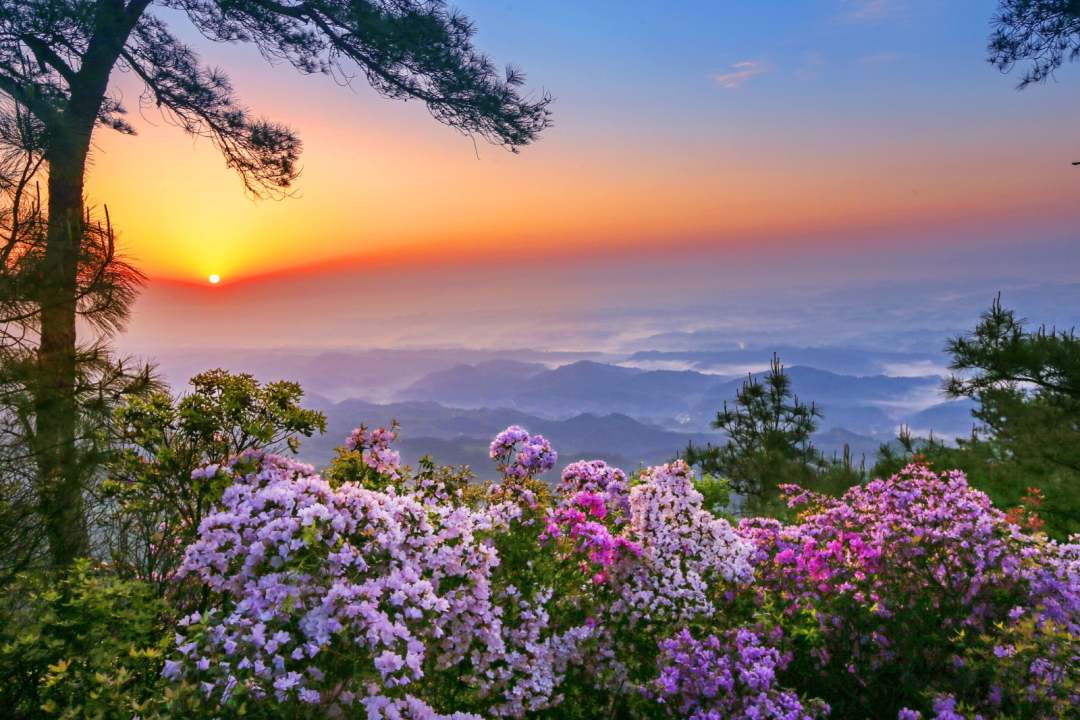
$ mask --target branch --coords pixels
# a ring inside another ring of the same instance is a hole
[[[37,37],[30,34],[24,34],[19,37],[23,42],[33,53],[42,65],[49,65],[70,84],[74,83],[77,73],[65,62],[63,58]]]
[[[436,119],[467,134],[477,134],[512,151],[533,141],[550,123],[548,94],[531,101],[517,92],[524,78],[510,67],[501,78],[490,61],[472,46],[473,26],[466,18],[447,10],[443,1],[400,0],[392,3],[367,0],[245,0],[222,5],[179,1],[199,29],[209,37],[222,40],[250,40],[269,58],[284,58],[303,72],[342,70],[338,61],[343,58],[357,65],[377,92],[391,98],[422,100]]]
[[[256,194],[286,190],[298,174],[297,164],[301,145],[295,134],[286,127],[263,120],[252,119],[245,108],[238,103],[228,79],[218,71],[200,66],[194,52],[171,35],[161,22],[153,18],[143,18],[133,33],[133,42],[121,52],[122,58],[144,83],[150,97],[157,106],[166,109],[181,128],[190,134],[209,138],[224,155],[227,166],[237,171],[248,190]]]
[[[51,126],[58,118],[58,113],[45,98],[46,93],[42,92],[43,86],[23,78],[7,63],[0,63],[0,92],[4,92],[14,100],[28,109],[42,122]]]

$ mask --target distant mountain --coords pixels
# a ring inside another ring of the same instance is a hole
[[[601,353],[569,353],[528,350],[481,350],[457,348],[415,349],[326,350],[276,349],[260,350],[226,349],[172,350],[158,353],[154,359],[159,371],[175,392],[184,392],[190,377],[199,372],[218,367],[235,372],[251,373],[262,381],[289,380],[299,382],[307,393],[315,393],[337,401],[353,396],[388,402],[423,377],[461,365],[476,366],[505,361],[511,364],[547,366],[539,363],[563,364],[584,358],[600,357]]]
[[[624,413],[643,419],[658,419],[671,417],[690,408],[695,400],[717,384],[717,378],[693,372],[648,371],[588,361],[581,361],[539,374],[521,385],[517,392],[508,396],[513,406],[527,411],[556,416],[585,412],[604,413]]]
[[[943,353],[884,352],[845,347],[810,347],[775,346],[722,350],[638,351],[629,356],[628,362],[643,367],[653,367],[682,365],[688,369],[725,374],[743,374],[749,369],[765,368],[774,351],[788,366],[808,366],[842,374],[861,376],[870,375],[909,375],[934,374],[942,371],[946,361]]]
[[[717,439],[716,434],[682,433],[661,429],[620,414],[582,414],[567,419],[555,420],[507,409],[471,409],[451,408],[430,402],[414,402],[379,404],[358,400],[347,400],[323,409],[327,414],[327,432],[323,435],[305,440],[301,447],[301,459],[322,466],[332,457],[334,447],[341,444],[352,428],[362,422],[370,426],[388,425],[394,418],[402,424],[399,446],[406,461],[413,463],[423,454],[431,454],[437,461],[447,464],[468,464],[482,475],[491,471],[491,462],[487,455],[488,445],[492,437],[510,424],[519,424],[548,438],[560,454],[560,465],[575,459],[602,458],[631,470],[642,464],[656,464],[672,458],[691,441],[698,444]]]
[[[427,375],[401,394],[402,399],[435,401],[443,405],[466,408],[504,407],[547,418],[568,418],[581,413],[605,414],[619,413],[672,430],[701,432],[709,430],[711,421],[724,402],[733,400],[745,378],[720,376],[687,370],[648,370],[592,361],[579,361],[549,370],[535,364],[502,362],[464,365]],[[798,397],[805,402],[815,402],[824,410],[823,430],[844,427],[868,435],[891,434],[908,416],[940,401],[938,376],[903,377],[845,375],[803,366],[786,369]],[[755,373],[755,378],[762,379],[765,373]]]
[[[546,366],[538,363],[528,363],[511,360],[494,360],[473,365],[459,364],[445,370],[437,371],[426,375],[398,394],[401,399],[418,400],[433,400],[458,407],[489,407],[504,404],[506,398],[514,394],[523,382],[547,370]]]
[[[816,433],[813,438],[814,445],[829,459],[842,457],[845,446],[849,449],[853,463],[857,466],[864,462],[868,468],[873,466],[882,441],[877,439],[839,428]]]
[[[950,441],[958,437],[965,437],[970,435],[973,426],[977,422],[971,413],[977,405],[974,401],[967,399],[961,399],[938,404],[912,415],[907,422],[913,432],[918,435],[927,435],[931,432],[940,439]]]
[[[832,403],[819,403],[819,406],[824,407],[824,417],[819,420],[818,427],[823,432],[838,430],[857,429],[861,434],[874,437],[884,435],[892,435],[901,423],[890,416],[886,411],[879,407],[865,405]]]
[[[442,404],[466,408],[507,407],[547,417],[569,417],[582,413],[624,413],[646,420],[654,418],[667,420],[690,409],[694,402],[720,382],[719,378],[695,372],[649,371],[592,361],[578,361],[552,369],[525,363],[485,363],[473,366],[460,366],[427,375],[399,394],[400,399],[437,401]]]
[[[717,433],[685,433],[658,428],[621,414],[596,415],[587,413],[564,419],[545,418],[509,409],[471,409],[451,408],[430,402],[377,404],[359,400],[347,400],[324,408],[328,421],[327,434],[303,441],[300,458],[317,466],[325,465],[332,457],[334,447],[341,444],[352,428],[362,422],[370,426],[386,426],[395,418],[402,424],[401,436],[397,444],[406,463],[414,465],[421,456],[429,454],[442,464],[470,466],[479,477],[492,477],[494,470],[487,453],[491,438],[510,424],[520,424],[531,432],[544,434],[560,454],[559,464],[547,479],[553,480],[564,465],[579,459],[603,459],[628,471],[670,460],[690,443],[699,445],[723,443],[724,435]],[[864,453],[870,463],[879,443],[876,439],[844,430],[831,430],[815,435],[815,444],[828,456],[839,455],[846,443],[857,459]]]
[[[491,471],[486,449],[491,436],[514,422],[551,437],[564,460],[597,456],[629,468],[666,461],[689,443],[724,442],[709,425],[725,401],[732,401],[746,376],[683,369],[693,356],[704,364],[750,356],[738,350],[703,353],[637,353],[627,362],[625,357],[516,351],[480,351],[452,349],[245,353],[237,350],[215,358],[209,365],[254,372],[261,380],[295,379],[306,389],[307,405],[329,414],[329,433],[304,443],[303,457],[316,464],[324,464],[352,427],[362,421],[374,426],[398,418],[404,427],[400,447],[410,463],[427,451],[446,463],[467,463],[485,472]],[[839,453],[846,442],[855,454],[872,456],[878,443],[893,438],[900,423],[950,439],[970,432],[970,404],[943,401],[937,375],[899,376],[877,373],[844,374],[801,364],[787,368],[795,391],[803,402],[816,402],[825,414],[814,441],[826,454]],[[838,364],[848,352],[809,348],[806,356]],[[182,364],[173,359],[170,376],[196,358],[185,356]],[[894,357],[911,361],[911,370],[923,367],[908,354]]]
[[[548,371],[536,377],[529,384],[530,390],[540,393],[553,392],[563,395],[585,392],[620,392],[630,378],[642,374],[640,370],[591,361],[578,361]]]
[[[813,368],[797,366],[786,369],[796,396],[804,403],[815,403],[824,416],[818,423],[822,431],[840,428],[858,431],[862,435],[874,436],[893,433],[898,425],[911,413],[937,401],[940,380],[937,376],[917,377],[857,376],[843,375]],[[718,408],[735,397],[744,380],[738,379],[719,384],[695,406],[690,416],[690,424],[698,427],[714,417]],[[765,377],[765,373],[755,373],[754,378],[760,381]]]
[[[309,395],[319,395],[329,402],[356,396],[382,403],[422,399],[460,408],[508,407],[546,417],[567,418],[582,412],[620,412],[638,419],[682,430],[703,430],[724,399],[732,399],[744,377],[741,366],[725,366],[720,373],[717,362],[768,363],[769,353],[736,351],[728,353],[636,353],[627,361],[626,356],[604,355],[605,362],[596,362],[599,354],[447,349],[301,352],[286,350],[252,353],[237,350],[177,352],[160,357],[159,369],[177,392],[183,392],[188,378],[196,372],[214,367],[250,372],[263,381],[284,379],[298,381]],[[933,371],[920,378],[894,377],[895,372],[838,372],[789,362],[796,391],[803,399],[815,400],[825,408],[827,423],[899,421],[944,399],[935,396]],[[808,357],[823,364],[838,365],[862,352],[863,361],[852,359],[849,365],[867,370],[866,352],[842,350],[785,348],[788,357]],[[905,353],[890,358],[905,363],[904,376],[931,366]],[[854,406],[880,408],[876,418],[852,415]],[[687,369],[695,364],[713,369]]]
[[[862,376],[845,375],[805,366],[792,366],[786,371],[791,379],[795,392],[806,400],[814,400],[823,404],[856,403],[864,404],[874,402],[897,400],[929,391],[935,395],[941,384],[940,377],[935,375],[898,377],[882,375]]]

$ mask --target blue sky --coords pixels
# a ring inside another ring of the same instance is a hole
[[[265,63],[251,47],[216,46],[177,24],[210,62],[227,68],[241,94],[258,111],[296,126],[305,142],[304,170],[295,198],[277,203],[251,202],[207,142],[193,142],[144,111],[138,139],[101,137],[91,177],[91,194],[110,203],[129,251],[153,279],[137,320],[149,328],[161,317],[154,283],[201,282],[212,272],[224,278],[216,302],[237,303],[230,313],[210,312],[204,320],[261,313],[268,296],[303,305],[334,343],[340,305],[417,312],[433,306],[452,314],[492,304],[624,305],[645,295],[673,305],[699,297],[720,280],[746,288],[816,284],[834,288],[878,278],[949,281],[1079,281],[1080,239],[1077,234],[1080,148],[1080,65],[1066,66],[1050,83],[1016,91],[1017,74],[1004,75],[986,63],[986,46],[996,2],[896,0],[834,0],[814,2],[494,2],[468,0],[456,4],[478,26],[477,45],[499,63],[512,62],[526,70],[528,91],[552,93],[554,126],[518,157],[472,141],[432,121],[421,105],[379,99],[358,79],[351,89]],[[383,285],[386,274],[423,278],[396,291]],[[248,294],[225,292],[233,282],[261,284]],[[451,295],[427,288],[433,277],[455,289]],[[130,104],[139,87],[120,76]]]

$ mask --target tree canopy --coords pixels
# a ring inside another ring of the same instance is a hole
[[[1080,3],[1075,0],[1002,0],[997,14],[993,21],[994,30],[989,43],[990,62],[1003,71],[1010,71],[1018,64],[1027,62],[1019,83],[1020,88],[1047,80],[1063,63],[1080,58]]]
[[[193,49],[175,34],[163,18],[151,12],[155,6],[182,11],[198,31],[213,41],[252,43],[268,61],[286,61],[303,73],[327,73],[347,81],[359,73],[385,97],[422,100],[438,121],[514,150],[532,141],[549,124],[548,95],[529,98],[521,94],[522,73],[511,67],[502,73],[472,45],[474,24],[440,2],[339,0],[0,0],[0,90],[27,108],[52,134],[88,116],[99,125],[133,135],[121,96],[107,86],[112,68],[134,73],[146,86],[140,101],[160,108],[188,133],[211,139],[251,191],[286,189],[295,178],[301,145],[293,129],[255,116],[241,103],[223,71],[203,64]]]
[[[35,168],[47,176],[47,208],[40,208],[39,279],[32,292],[21,298],[37,315],[32,404],[38,480],[49,507],[44,509],[54,563],[64,566],[87,550],[88,538],[77,518],[85,485],[78,455],[80,341],[76,320],[85,304],[84,255],[97,248],[85,206],[85,179],[93,134],[99,127],[134,135],[122,95],[111,83],[114,70],[134,74],[143,84],[140,107],[155,107],[189,135],[210,139],[253,195],[285,195],[299,173],[300,139],[293,129],[254,114],[240,101],[224,71],[205,64],[169,25],[180,13],[209,41],[252,44],[268,61],[288,63],[303,73],[326,73],[345,83],[362,76],[383,97],[422,101],[439,122],[514,151],[536,139],[549,122],[549,95],[528,96],[522,90],[523,75],[511,66],[502,72],[473,45],[474,25],[439,0],[0,0],[0,95],[19,110],[19,138],[34,140]],[[16,187],[28,187],[25,175],[13,175]],[[122,270],[120,263],[101,265]]]
[[[699,466],[704,473],[725,478],[730,484],[731,489],[758,502],[770,500],[775,495],[778,482],[808,482],[823,460],[810,439],[822,414],[815,405],[802,403],[793,392],[790,378],[775,353],[769,371],[761,381],[750,374],[737,392],[734,404],[726,402],[711,425],[727,434],[727,442],[721,446],[688,447],[684,455],[690,464]]]

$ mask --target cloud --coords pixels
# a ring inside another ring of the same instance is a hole
[[[901,11],[901,3],[897,0],[843,0],[839,18],[847,22],[864,23],[877,23],[895,16]]]
[[[745,82],[754,77],[768,72],[769,68],[759,61],[751,60],[744,60],[733,64],[728,72],[714,74],[713,79],[717,85],[725,89],[736,89],[742,86]]]

